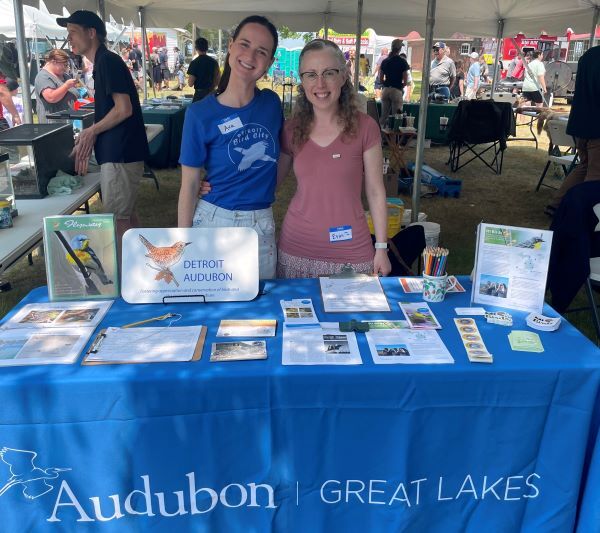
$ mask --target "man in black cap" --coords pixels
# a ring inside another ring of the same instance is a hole
[[[148,154],[147,140],[138,95],[130,72],[120,56],[109,51],[105,45],[106,37],[106,27],[100,18],[93,12],[81,10],[73,13],[69,18],[57,18],[58,24],[67,28],[69,40],[73,53],[84,56],[94,64],[93,74],[95,87],[95,123],[81,132],[73,152],[77,172],[82,175],[86,174],[91,151],[95,149],[96,160],[101,167],[101,183],[102,199],[105,210],[116,215],[117,235],[120,250],[120,238],[126,230],[137,225],[137,217],[135,213],[135,204],[139,182],[143,174],[144,162]]]
[[[434,58],[431,63],[429,93],[436,92],[450,99],[450,90],[456,77],[456,68],[454,62],[446,53],[446,44],[443,42],[436,42],[433,46],[433,50]]]

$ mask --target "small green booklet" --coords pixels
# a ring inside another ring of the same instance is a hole
[[[527,331],[513,330],[508,336],[510,344],[512,350],[517,351],[522,351],[540,353],[544,351],[544,349],[538,334],[533,332]]]
[[[70,215],[45,217],[43,227],[46,270],[50,301],[65,300],[82,300],[115,298],[119,296],[119,287],[114,214],[98,214],[96,215]]]

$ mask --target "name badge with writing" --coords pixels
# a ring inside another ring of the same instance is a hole
[[[333,227],[329,229],[330,242],[336,242],[343,241],[352,240],[352,228],[348,225],[344,225],[346,226]]]
[[[240,117],[236,117],[232,119],[226,119],[226,121],[218,125],[219,131],[220,129],[221,134],[226,134],[236,130],[243,127]]]

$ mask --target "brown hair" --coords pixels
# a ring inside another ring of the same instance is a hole
[[[49,61],[67,62],[69,61],[69,57],[68,53],[63,50],[57,49],[52,49],[47,53],[46,60]]]
[[[245,25],[252,23],[261,25],[269,31],[273,39],[273,48],[271,54],[271,59],[274,58],[278,43],[278,35],[277,30],[273,24],[266,17],[258,15],[251,15],[242,20],[236,29],[232,37],[232,41],[236,40],[240,32]],[[225,59],[223,72],[221,76],[217,90],[217,94],[223,93],[226,89],[228,85],[231,71],[229,64],[229,52],[228,52]]]
[[[354,137],[358,130],[358,106],[353,86],[349,78],[344,55],[338,46],[331,41],[320,39],[314,39],[305,46],[300,54],[299,63],[301,67],[305,54],[313,51],[330,50],[334,55],[339,65],[340,71],[346,78],[345,82],[341,89],[338,105],[338,121],[343,128],[342,137]],[[314,121],[314,114],[313,107],[306,97],[304,89],[300,84],[293,116],[294,126],[292,145],[299,150],[307,141]]]

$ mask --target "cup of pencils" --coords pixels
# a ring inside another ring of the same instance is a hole
[[[439,247],[426,247],[423,253],[423,263],[424,267],[423,274],[423,299],[428,302],[440,302],[444,300],[447,291],[454,287],[448,285],[448,276],[446,272],[447,257],[449,252],[447,249]]]

